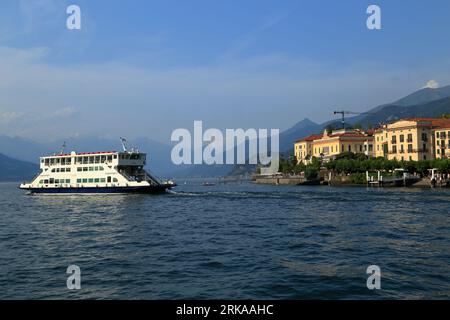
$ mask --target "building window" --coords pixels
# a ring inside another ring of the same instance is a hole
[[[394,146],[393,145],[392,150],[393,153],[397,153],[397,148],[398,147]]]
[[[402,135],[404,134],[400,135],[400,142],[404,142],[404,135]]]
[[[407,141],[408,143],[412,143],[413,142],[413,138],[412,134],[408,134]]]
[[[413,151],[413,145],[412,144],[408,144],[408,153],[412,153]]]
[[[392,144],[396,144],[397,140],[395,135],[393,135],[392,138],[391,142]]]
[[[428,141],[427,133],[423,132],[422,135],[422,141]]]

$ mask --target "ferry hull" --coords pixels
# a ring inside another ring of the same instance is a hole
[[[161,185],[157,186],[152,186],[130,187],[90,187],[68,188],[20,188],[29,191],[34,194],[134,194],[157,194],[164,193],[173,187],[169,185]]]

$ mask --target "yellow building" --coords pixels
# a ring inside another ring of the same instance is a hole
[[[382,126],[376,129],[365,132],[358,130],[341,129],[330,132],[326,130],[320,135],[312,135],[296,142],[294,146],[295,155],[298,162],[309,162],[312,157],[320,158],[326,160],[332,159],[337,155],[344,152],[362,153],[370,157],[384,157],[390,160],[409,161],[429,160],[439,158],[450,158],[450,119],[424,118],[406,118]]]
[[[373,132],[368,132],[368,133],[358,130],[341,129],[330,132],[326,129],[322,135],[312,135],[296,142],[294,146],[295,155],[298,162],[306,162],[310,161],[312,157],[320,158],[326,160],[331,159],[343,152],[363,153],[369,156],[374,156],[374,143]]]
[[[450,120],[443,119],[423,118],[410,118],[400,120],[383,126],[375,130],[375,157],[385,157],[390,160],[398,160],[413,161],[433,159],[437,157],[437,142],[435,138],[435,134],[447,131],[439,128],[450,127]],[[445,139],[439,139],[440,146]]]
[[[438,158],[450,158],[450,124],[445,124],[445,123],[440,126],[438,126],[434,129],[435,147],[435,157]]]
[[[296,158],[298,163],[302,163],[301,162],[305,163],[311,160],[312,154],[312,144],[314,140],[319,139],[323,136],[319,135],[315,134],[317,135],[311,135],[303,139],[301,139],[295,142],[294,147],[294,154]]]

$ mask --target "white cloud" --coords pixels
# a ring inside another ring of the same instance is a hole
[[[425,86],[422,88],[425,88],[436,89],[440,87],[439,83],[435,80],[429,80]]]
[[[23,113],[17,112],[0,112],[0,123],[7,124],[15,121],[22,118],[24,115]]]

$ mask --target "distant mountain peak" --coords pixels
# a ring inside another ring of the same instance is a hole
[[[423,104],[433,101],[442,99],[450,96],[450,85],[445,86],[441,87],[438,87],[437,83],[431,83],[430,82],[423,88],[410,94],[405,97],[398,100],[391,104],[399,106],[411,106]]]

